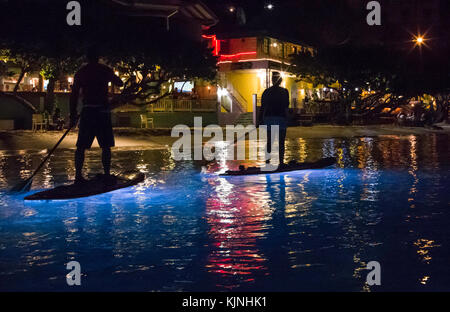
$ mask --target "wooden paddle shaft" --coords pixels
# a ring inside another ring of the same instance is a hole
[[[246,137],[247,133],[245,133],[245,134],[237,138],[233,141],[233,144],[229,144],[227,147],[233,146],[237,144],[239,140],[244,139]],[[249,134],[256,130],[257,129],[255,126],[255,128],[248,132],[248,134]]]
[[[50,151],[45,158],[40,164],[34,172],[30,177],[29,179],[32,179],[39,171],[57,148],[67,135],[72,129],[76,124],[78,120],[78,117],[77,119],[73,125],[72,125],[68,128],[60,139]]]

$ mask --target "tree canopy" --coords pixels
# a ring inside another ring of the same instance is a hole
[[[306,51],[294,56],[295,69],[298,78],[312,83],[316,87],[320,85],[331,88],[333,84],[338,83],[339,87],[334,89],[339,93],[344,113],[349,113],[350,105],[353,105],[353,113],[368,114],[378,113],[385,108],[393,109],[407,103],[412,97],[419,97],[425,94],[431,95],[437,99],[437,105],[448,107],[448,96],[450,92],[450,61],[445,56],[445,50],[438,53],[424,47],[413,47],[409,50],[401,50],[381,45],[373,46],[366,46],[354,44],[348,44],[323,47],[314,53]],[[363,96],[363,91],[370,91],[369,95]]]
[[[121,96],[117,99],[116,104],[145,102],[150,95],[159,94],[161,85],[168,80],[201,78],[210,79],[215,78],[216,59],[208,48],[199,40],[194,40],[178,29],[167,30],[161,19],[150,17],[128,16],[110,6],[104,1],[81,1],[82,11],[82,26],[70,26],[66,24],[67,2],[58,0],[16,0],[0,2],[0,18],[5,26],[0,31],[0,48],[7,52],[11,61],[23,63],[24,70],[30,70],[29,64],[36,64],[43,75],[51,82],[74,73],[84,60],[83,56],[89,47],[95,46],[99,51],[104,61],[119,70],[126,80]]]

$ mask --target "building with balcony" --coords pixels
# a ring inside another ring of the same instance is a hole
[[[290,61],[293,55],[306,50],[314,53],[314,47],[301,42],[272,35],[265,32],[245,33],[221,35],[210,34],[202,37],[209,41],[214,54],[218,56],[218,87],[217,94],[222,114],[221,123],[231,123],[237,120],[245,122],[253,121],[253,113],[260,104],[260,98],[265,89],[271,86],[271,75],[274,70],[280,72],[283,79],[282,86],[289,91],[291,110],[296,111],[307,109],[309,99],[321,100],[332,97],[330,91],[322,88],[314,88],[312,84],[303,81],[299,81],[293,73]],[[246,115],[246,120],[239,120],[240,116]]]

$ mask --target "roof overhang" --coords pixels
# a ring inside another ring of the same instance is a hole
[[[212,26],[218,23],[218,17],[201,1],[166,1],[166,4],[161,0],[110,0],[108,1],[125,10],[124,14],[135,16],[141,16],[162,17],[167,18],[172,16],[179,12],[185,17],[199,21],[203,26]]]

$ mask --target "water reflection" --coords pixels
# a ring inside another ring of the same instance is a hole
[[[271,212],[267,198],[264,194],[264,185],[259,183],[246,187],[244,192],[236,185],[224,178],[212,178],[207,181],[213,192],[206,202],[206,218],[209,225],[209,236],[211,241],[211,249],[207,259],[207,271],[217,275],[215,279],[217,287],[232,289],[240,287],[242,283],[254,282],[257,275],[265,274],[267,270],[265,256],[261,252],[257,244],[258,239],[264,237],[267,226],[263,223],[270,218]]]
[[[46,154],[39,151],[2,151],[0,155],[0,268],[0,289],[35,289],[37,284],[43,290],[59,289],[66,282],[57,272],[67,261],[76,259],[85,263],[83,270],[90,290],[314,290],[393,290],[450,289],[448,241],[449,232],[449,165],[448,136],[430,135],[426,136],[384,136],[373,138],[294,139],[287,142],[286,160],[312,161],[322,157],[337,156],[336,168],[260,176],[222,178],[213,173],[243,164],[258,165],[259,161],[221,161],[209,163],[172,160],[170,149],[154,150],[116,149],[113,154],[114,171],[119,172],[136,169],[147,174],[147,180],[136,187],[86,199],[58,202],[23,202],[22,197],[6,194],[6,190],[21,178],[26,178]],[[73,150],[58,150],[32,184],[34,189],[49,188],[73,179]],[[376,288],[366,285],[366,266],[369,261],[380,261],[383,273],[383,286]],[[99,151],[95,149],[86,154],[86,174],[93,175],[102,170]]]

